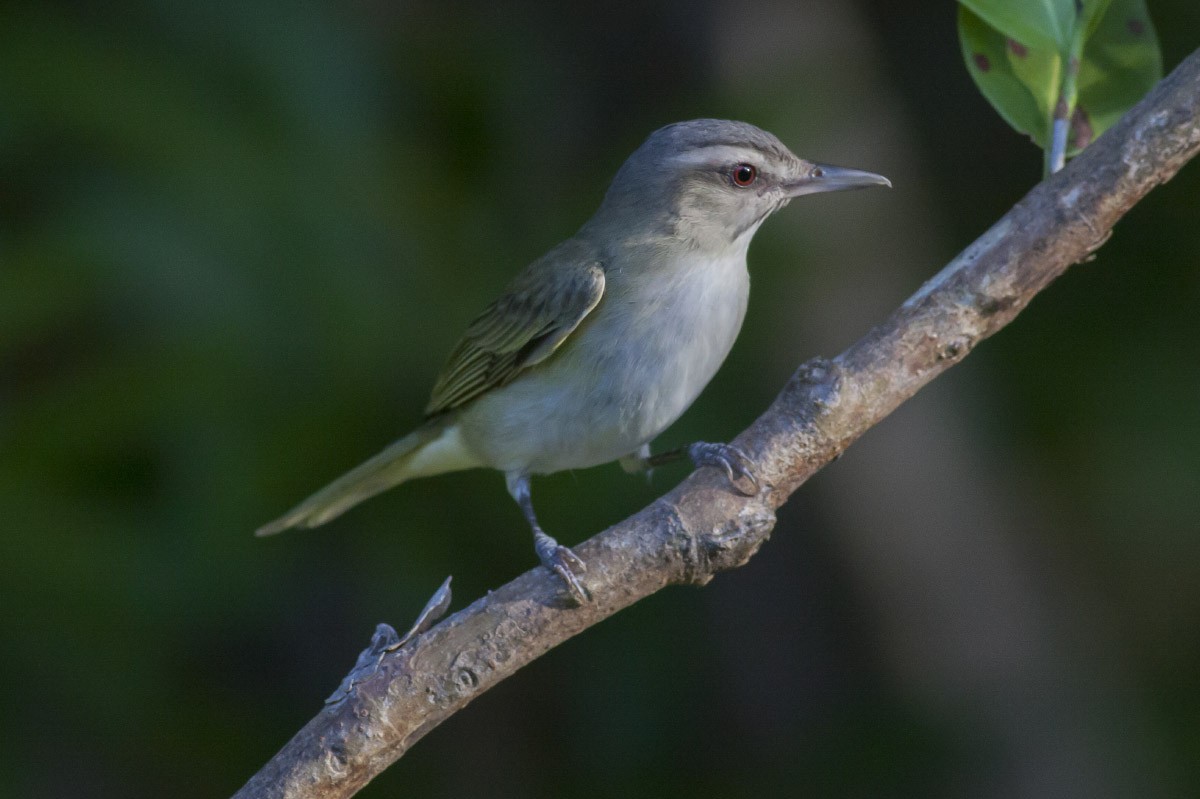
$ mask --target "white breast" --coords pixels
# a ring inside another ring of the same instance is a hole
[[[734,344],[746,311],[750,280],[744,263],[748,236],[718,258],[689,256],[650,268],[609,267],[605,297],[595,311],[554,355],[507,386],[490,392],[463,411],[462,423],[465,440],[486,463],[502,470],[541,473],[598,465],[632,453],[670,426],[691,404],[715,374]]]
[[[637,371],[618,386],[625,392],[624,412],[631,423],[630,433],[639,445],[653,438],[675,421],[691,404],[719,369],[736,339],[745,315],[749,286],[744,257],[716,259],[695,258],[670,271],[647,277],[638,293],[647,298],[626,316],[627,338],[617,346]],[[645,374],[655,375],[654,380],[643,380]]]

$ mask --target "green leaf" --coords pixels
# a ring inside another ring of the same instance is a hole
[[[1086,37],[1091,37],[1095,32],[1098,25],[1103,18],[1112,0],[1085,0],[1082,10],[1081,19],[1081,23],[1084,27]]]
[[[968,9],[1004,37],[1013,39],[1028,46],[1035,46],[1061,52],[1068,48],[1075,21],[1074,0],[960,0],[961,5]]]
[[[969,73],[990,103],[1013,128],[1028,135],[1043,149],[1048,147],[1054,111],[1061,98],[1072,112],[1067,154],[1073,155],[1101,134],[1146,93],[1161,78],[1161,57],[1155,33],[1143,0],[1084,0],[1076,16],[1075,0],[961,0],[958,20],[961,46]],[[1069,81],[1065,72],[1072,53],[1081,53],[1077,80]],[[1058,40],[1065,24],[1067,33],[1065,42]]]
[[[1001,116],[1017,131],[1031,136],[1044,148],[1046,117],[1029,87],[1018,77],[1009,60],[1009,39],[963,5],[959,10],[958,21],[961,46],[968,70],[980,90]]]
[[[1039,136],[1045,132],[1047,121],[1052,118],[1062,84],[1064,66],[1066,59],[1056,50],[1047,47],[1027,46],[1012,38],[1005,41],[1007,63],[1013,74],[1030,93],[1038,106],[1039,122],[1034,136]]]
[[[1078,97],[1071,138],[1072,154],[1112,126],[1126,111],[1140,100],[1162,77],[1162,59],[1157,37],[1144,0],[1112,0],[1086,44],[1078,78]],[[1090,136],[1085,137],[1084,123],[1091,129]]]

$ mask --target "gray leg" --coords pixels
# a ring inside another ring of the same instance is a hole
[[[561,545],[553,538],[544,532],[537,520],[531,501],[529,476],[524,474],[508,473],[506,477],[509,491],[521,509],[533,531],[535,550],[542,564],[558,575],[566,584],[574,599],[582,605],[591,599],[577,577],[586,571],[586,564],[567,547]]]
[[[730,444],[702,442],[696,442],[690,445],[654,455],[644,455],[640,452],[642,467],[648,470],[661,465],[685,458],[690,459],[695,467],[712,466],[722,468],[735,489],[746,496],[755,496],[760,490],[760,484],[750,468],[748,456],[738,448]],[[744,491],[738,484],[739,479],[744,479],[754,488],[751,492]],[[622,459],[623,467],[627,459]]]

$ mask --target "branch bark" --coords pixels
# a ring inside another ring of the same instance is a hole
[[[735,443],[751,457],[764,490],[756,497],[740,497],[715,470],[700,470],[646,509],[575,548],[589,566],[585,581],[594,601],[580,608],[565,603],[559,580],[542,568],[534,569],[400,645],[383,625],[336,696],[236,794],[235,799],[331,799],[351,796],[431,730],[482,693],[551,648],[644,597],[674,583],[706,584],[716,573],[743,565],[770,536],[777,508],[813,474],[928,382],[964,358],[974,346],[1009,323],[1037,294],[1073,264],[1082,261],[1104,243],[1116,222],[1154,187],[1168,180],[1200,150],[1200,54],[1197,50],[1117,124],[1056,175],[1035,187],[1016,206],[877,327],[832,361],[817,359],[801,366],[772,405]]]

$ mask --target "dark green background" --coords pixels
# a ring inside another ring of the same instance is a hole
[[[25,2],[0,5],[0,542],[0,795],[18,797],[207,797],[229,795],[320,708],[380,620],[404,627],[445,576],[453,573],[457,608],[534,564],[528,532],[496,473],[462,473],[404,486],[320,530],[257,541],[249,532],[416,423],[441,360],[465,325],[518,268],[573,231],[591,213],[618,164],[656,126],[697,115],[738,117],[770,129],[803,156],[887,173],[895,190],[802,199],[767,224],[750,252],[755,287],[743,336],[711,388],[659,445],[731,437],[760,413],[802,359],[844,349],[985,229],[1039,179],[1041,155],[985,105],[960,62],[952,3],[894,2],[552,4],[183,2]],[[668,589],[551,653],[444,725],[362,793],[366,797],[986,796],[1183,796],[1200,787],[1200,169],[1194,164],[1132,211],[1093,263],[1074,268],[1007,329],[868,435],[791,500],[770,543],[750,565],[701,589]],[[546,527],[570,544],[639,509],[687,471],[663,468],[651,486],[611,466],[539,480],[534,493]],[[1169,69],[1200,42],[1193,0],[1152,2]]]

